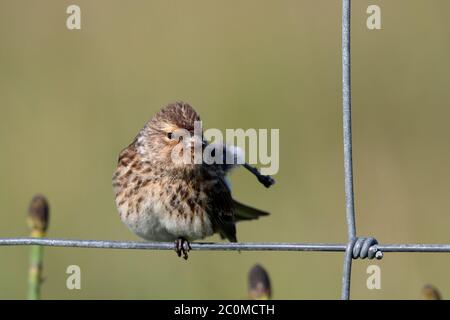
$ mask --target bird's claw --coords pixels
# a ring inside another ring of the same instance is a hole
[[[258,178],[259,182],[263,184],[266,188],[268,188],[274,184],[275,184],[275,180],[272,177],[264,175],[259,175]]]
[[[274,184],[275,184],[275,180],[271,177],[266,175],[261,174],[259,170],[256,168],[247,163],[244,163],[243,166],[253,174],[257,177],[258,181],[262,184],[267,188],[268,188]]]
[[[190,244],[188,240],[182,237],[179,237],[175,242],[175,252],[177,253],[178,257],[181,257],[183,254],[183,257],[186,261],[188,258],[188,252],[192,249]]]

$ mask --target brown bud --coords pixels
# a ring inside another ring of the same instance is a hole
[[[28,224],[32,232],[36,234],[44,234],[48,228],[49,220],[49,206],[47,201],[45,197],[41,195],[37,195],[33,197],[33,198],[30,204],[28,215]]]
[[[438,289],[432,285],[430,284],[428,284],[424,286],[421,293],[422,293],[422,298],[426,300],[441,300],[442,298],[440,293]]]
[[[270,299],[272,294],[270,279],[268,274],[265,269],[261,266],[257,264],[257,265],[253,266],[249,272],[248,277],[248,294],[250,299],[258,300]]]

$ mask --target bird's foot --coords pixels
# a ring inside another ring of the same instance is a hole
[[[188,252],[192,249],[190,244],[188,240],[182,237],[180,237],[176,240],[175,241],[175,250],[179,258],[180,257],[183,255],[183,257],[186,261],[188,258]]]
[[[263,184],[266,188],[268,188],[274,184],[275,184],[275,180],[272,177],[264,175],[261,175],[257,177],[259,182]]]
[[[275,184],[275,180],[271,177],[266,175],[262,175],[259,170],[255,167],[254,167],[247,163],[244,163],[243,166],[253,174],[257,177],[258,181],[262,184],[267,188],[268,188],[274,184]]]

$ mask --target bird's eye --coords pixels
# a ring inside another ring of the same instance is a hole
[[[172,132],[168,132],[167,134],[167,138],[170,139],[172,139],[173,135]]]

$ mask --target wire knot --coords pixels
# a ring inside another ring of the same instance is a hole
[[[355,237],[350,244],[350,251],[351,249],[353,259],[364,259],[366,258],[371,259],[375,258],[379,260],[382,259],[383,255],[382,251],[378,249],[378,242],[375,238],[371,237]]]

